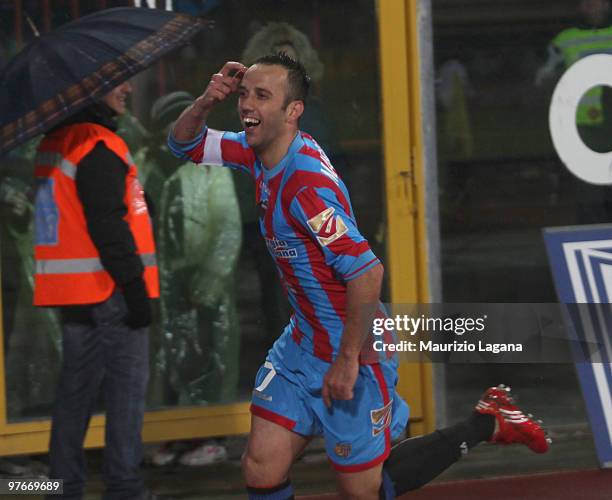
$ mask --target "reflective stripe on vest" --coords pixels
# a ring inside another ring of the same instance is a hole
[[[553,43],[561,52],[564,58],[566,69],[579,60],[590,55],[604,53],[611,53],[612,35],[612,26],[603,28],[593,29],[570,28],[563,31],[554,38]],[[604,120],[604,111],[602,98],[603,94],[602,87],[594,87],[585,93],[577,108],[576,121],[578,125],[594,126],[601,125]]]
[[[567,38],[559,40],[556,44],[562,49],[566,49],[571,47],[575,47],[584,45],[605,44],[610,44],[612,41],[612,35],[608,34],[604,36],[598,36],[590,35],[583,38]]]
[[[46,165],[56,167],[65,175],[74,180],[76,176],[76,166],[68,160],[62,157],[62,155],[58,153],[42,152],[38,152],[36,156],[35,163],[37,165]]]
[[[92,273],[103,271],[105,270],[99,258],[81,258],[79,259],[48,259],[36,261],[36,273],[48,275],[51,274],[69,274]],[[140,254],[141,261],[145,267],[157,266],[156,256],[154,253]]]

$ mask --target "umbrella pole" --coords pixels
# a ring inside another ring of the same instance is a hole
[[[165,63],[162,59],[158,64],[158,81],[159,95],[161,96],[166,94],[166,67]]]
[[[71,0],[71,16],[73,20],[78,19],[79,15],[79,0]]]
[[[43,0],[43,28],[45,32],[49,32],[52,28],[51,17],[50,0]]]
[[[15,37],[17,49],[20,50],[22,46],[23,42],[22,25],[23,21],[22,10],[22,0],[15,0],[15,20],[14,18],[15,25]]]

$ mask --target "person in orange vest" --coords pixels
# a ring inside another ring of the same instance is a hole
[[[106,414],[104,465],[106,486],[105,500],[151,498],[139,472],[142,455],[141,432],[149,373],[148,358],[148,328],[152,318],[150,299],[159,297],[158,273],[151,219],[136,167],[126,144],[116,133],[115,117],[126,112],[126,100],[132,89],[129,82],[124,82],[95,104],[68,119],[47,133],[38,148],[36,163],[34,306],[57,306],[61,312],[63,361],[53,416],[50,446],[50,477],[63,479],[63,498],[82,499],[86,476],[83,443],[89,420],[101,394],[104,398]]]

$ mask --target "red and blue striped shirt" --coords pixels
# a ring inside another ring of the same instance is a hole
[[[366,240],[359,232],[347,189],[321,148],[311,136],[303,132],[298,132],[285,157],[271,169],[265,169],[247,143],[244,132],[236,133],[207,129],[191,143],[179,143],[170,136],[168,145],[174,154],[199,164],[226,166],[248,172],[256,181],[256,202],[261,209],[260,228],[270,253],[274,260],[294,313],[288,326],[292,338],[299,345],[321,359],[331,362],[338,352],[346,315],[346,284],[379,263]],[[377,356],[369,362],[378,362]],[[380,315],[385,315],[381,305]]]

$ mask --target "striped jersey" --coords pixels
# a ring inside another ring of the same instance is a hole
[[[256,202],[260,210],[260,228],[270,254],[274,260],[294,313],[285,331],[296,343],[320,359],[331,362],[339,349],[346,313],[346,282],[356,278],[379,263],[366,240],[359,232],[347,190],[324,152],[311,136],[299,131],[284,158],[271,169],[265,168],[247,143],[245,134],[205,129],[202,134],[190,143],[179,143],[170,136],[168,145],[174,154],[199,164],[220,165],[247,172],[254,178],[256,185]],[[364,361],[365,357],[362,352],[362,362],[375,362],[379,360]]]

